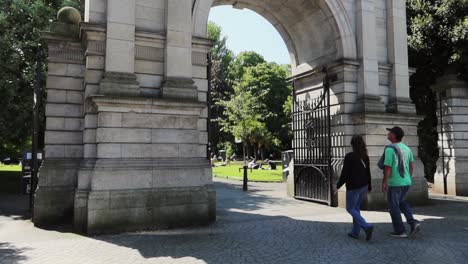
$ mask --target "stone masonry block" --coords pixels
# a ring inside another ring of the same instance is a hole
[[[52,103],[52,102],[57,103],[65,103],[66,101],[67,93],[65,90],[61,90],[49,89],[47,92],[47,102]]]
[[[59,117],[47,117],[46,120],[46,129],[49,130],[65,130],[65,118]]]
[[[105,68],[105,58],[102,56],[96,56],[89,55],[86,59],[86,68],[90,70],[104,70]]]
[[[82,90],[84,89],[83,84],[83,79],[81,78],[66,77],[56,76],[49,75],[47,78],[47,89],[69,90],[83,91]]]
[[[86,158],[97,158],[97,148],[96,144],[84,144],[84,147],[83,152],[84,150],[83,157]]]
[[[153,129],[152,132],[152,142],[155,143],[198,143],[198,140],[199,132],[195,130],[184,130],[162,129]]]
[[[97,115],[93,114],[87,114],[84,119],[84,128],[96,128],[98,124],[97,119]]]
[[[192,157],[206,157],[206,147],[205,145],[191,144],[179,144],[179,157],[183,157],[187,158]]]
[[[83,107],[82,105],[62,104],[56,104],[48,103],[46,106],[46,116],[49,117],[82,117],[83,113]]]
[[[65,157],[70,158],[83,158],[83,145],[65,145]]]
[[[86,143],[92,143],[90,144],[96,143],[96,129],[85,129],[83,132],[83,142]]]
[[[189,116],[182,116],[160,115],[145,114],[129,113],[122,113],[122,127],[135,128],[149,128],[172,129],[197,129],[197,118]]]
[[[86,84],[99,84],[103,77],[104,73],[102,70],[95,70],[89,69],[86,71],[85,80]]]
[[[151,139],[152,135],[150,129],[135,129],[113,128],[98,128],[97,131],[96,138],[97,142],[102,143],[151,143]]]
[[[74,131],[81,131],[83,127],[83,119],[81,118],[64,118],[64,128],[65,130]]]
[[[102,112],[98,114],[98,127],[122,127],[122,114],[120,113],[116,113]]]
[[[179,145],[177,144],[152,144],[152,157],[157,158],[175,158],[179,157]]]
[[[153,146],[150,144],[122,144],[121,149],[122,158],[152,158],[153,156]]]
[[[95,170],[92,180],[91,185],[92,190],[112,190],[135,189],[147,189],[152,187],[152,170],[139,169],[125,170],[118,169],[112,170]]]
[[[45,144],[53,144],[57,145],[64,144],[82,144],[83,140],[82,132],[78,132],[58,131],[46,131],[45,134]]]
[[[102,143],[97,145],[97,157],[100,158],[121,158],[122,154],[121,153],[121,144],[104,144]]]
[[[162,76],[164,73],[164,63],[160,62],[149,61],[141,60],[136,60],[135,65],[135,73],[142,74],[152,74]]]
[[[203,186],[210,183],[211,175],[206,169],[202,168],[175,169],[162,169],[154,168],[153,171],[153,188],[181,187],[194,186]]]
[[[67,91],[66,94],[66,103],[77,104],[82,104],[83,102],[83,92],[71,91]]]
[[[91,191],[89,195],[88,206],[88,210],[91,210],[106,209],[110,208],[110,192],[108,191]]]

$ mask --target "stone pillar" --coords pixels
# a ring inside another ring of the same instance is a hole
[[[385,106],[380,96],[379,85],[379,72],[377,54],[377,48],[375,9],[375,5],[373,0],[357,0],[356,3],[356,34],[358,46],[358,57],[360,64],[358,76],[358,91],[357,111],[366,112],[385,112]]]
[[[446,178],[447,186],[447,194],[451,195],[468,196],[468,138],[467,134],[468,128],[468,82],[459,80],[455,75],[449,75],[439,79],[433,87],[439,94],[438,111],[439,124],[438,128],[439,136],[439,147],[440,151],[436,174],[434,177],[434,192],[440,193],[444,194],[444,178]]]
[[[387,0],[387,33],[388,59],[392,68],[390,76],[389,99],[389,103],[387,107],[388,111],[398,113],[416,114],[415,106],[411,103],[409,89],[409,78],[408,55],[407,33],[406,20],[406,0]]]
[[[136,79],[135,70],[135,0],[128,0],[124,1],[118,0],[107,0],[107,18],[106,41],[105,74],[104,79],[100,82],[99,94],[113,95],[136,96],[140,94],[139,85]]]
[[[46,105],[45,158],[38,177],[38,187],[36,191],[33,221],[35,225],[42,226],[70,221],[73,215],[74,197],[77,179],[77,175],[83,153],[83,135],[82,131],[83,121],[83,101],[84,93],[83,84],[85,69],[83,58],[84,54],[78,35],[79,29],[77,25],[64,22],[51,23],[50,32],[42,32],[42,38],[48,42],[48,69],[46,89],[47,94]]]
[[[106,24],[81,23],[82,43],[86,50],[85,91],[83,138],[84,151],[77,177],[74,204],[74,226],[77,231],[90,234],[110,233],[207,224],[215,219],[215,192],[212,185],[211,170],[206,154],[207,136],[207,110],[206,97],[208,86],[206,79],[206,56],[211,44],[207,39],[191,39],[191,1],[154,0],[150,2],[109,0],[107,8]],[[89,8],[89,18],[100,17],[99,6],[92,4]],[[153,18],[154,29],[146,23],[147,16]],[[167,19],[167,35],[161,34],[161,28],[166,26]],[[162,73],[166,76],[162,87],[160,81]],[[199,90],[195,87],[192,78],[196,79]]]
[[[387,94],[385,83],[385,72],[379,76],[379,60],[377,54],[377,40],[382,40],[376,33],[375,3],[371,0],[357,0],[356,5],[356,14],[358,49],[360,68],[358,72],[358,97],[357,104],[347,123],[353,125],[345,128],[343,145],[347,146],[345,152],[350,151],[350,139],[353,134],[363,134],[368,147],[368,153],[370,158],[373,181],[372,186],[374,191],[368,195],[367,209],[387,208],[386,200],[381,191],[383,172],[376,165],[383,152],[386,145],[391,144],[387,139],[387,128],[398,125],[403,128],[406,134],[403,142],[411,148],[415,157],[415,170],[412,189],[409,200],[414,204],[425,204],[428,198],[427,185],[424,176],[423,165],[418,156],[418,145],[417,126],[421,118],[415,115],[415,108],[409,100],[409,74],[407,58],[406,27],[404,0],[393,0],[387,1],[386,9],[387,17],[387,39],[388,61],[392,70],[388,77],[390,81],[389,88],[390,102],[386,107],[380,97]],[[339,192],[339,206],[345,206],[344,192]],[[385,69],[383,58],[380,58],[380,67]]]
[[[167,13],[166,17],[167,25],[166,37],[165,60],[165,79],[162,88],[162,98],[172,98],[197,100],[198,94],[192,78],[192,0],[167,0]]]
[[[403,143],[409,146],[413,153],[415,160],[414,174],[412,179],[413,183],[408,199],[412,205],[423,205],[427,203],[428,199],[427,181],[424,176],[424,167],[418,156],[418,150],[419,142],[417,133],[418,125],[422,118],[415,115],[391,113],[386,113],[382,114],[378,113],[357,113],[352,116],[354,125],[354,133],[363,135],[367,144],[371,167],[372,185],[373,191],[368,194],[367,209],[379,209],[388,208],[386,198],[381,190],[383,175],[383,171],[377,167],[377,163],[384,151],[385,146],[391,143],[387,139],[388,132],[385,128],[390,128],[396,125],[400,126],[405,132],[405,136],[403,139]],[[350,145],[350,139],[345,142],[345,144]],[[346,206],[343,202],[340,206]]]

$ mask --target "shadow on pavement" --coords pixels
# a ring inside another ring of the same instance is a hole
[[[29,218],[29,195],[10,194],[6,194],[0,193],[0,217],[5,217],[16,220],[23,220]]]
[[[211,227],[188,230],[178,230],[95,237],[96,239],[138,251],[145,259],[153,261],[157,258],[185,261],[194,260],[201,260],[205,263],[467,263],[468,231],[462,232],[462,226],[468,222],[461,223],[440,218],[426,218],[422,223],[422,232],[408,239],[392,238],[386,234],[391,231],[391,223],[376,223],[374,238],[369,242],[365,242],[363,233],[358,241],[345,236],[351,227],[351,223],[344,223],[344,219],[336,219],[331,221],[301,220],[286,217],[262,216],[262,220],[241,222],[228,224],[218,223]],[[244,218],[243,213],[229,212],[233,217]],[[445,229],[440,225],[450,227],[450,229]]]
[[[32,250],[28,248],[18,248],[8,243],[4,243],[0,242],[0,263],[5,264],[12,264],[19,263],[28,259],[25,255],[21,255],[27,251]]]
[[[408,239],[391,238],[388,234],[392,229],[389,215],[382,215],[382,212],[365,212],[365,216],[378,215],[387,220],[374,223],[375,231],[373,239],[369,242],[365,241],[362,232],[360,240],[350,239],[346,234],[351,230],[350,216],[337,209],[319,206],[324,214],[320,215],[309,214],[309,218],[303,217],[299,219],[287,216],[261,214],[256,211],[272,205],[291,206],[303,202],[261,194],[266,190],[253,188],[247,193],[242,192],[238,184],[216,183],[217,190],[223,189],[218,201],[218,221],[209,227],[126,234],[94,237],[94,239],[136,250],[147,260],[191,262],[197,260],[206,263],[415,263],[466,263],[468,256],[466,250],[468,246],[468,213],[466,209],[456,218],[457,210],[468,207],[468,203],[434,200],[434,207],[419,207],[414,210],[422,222],[422,232]]]

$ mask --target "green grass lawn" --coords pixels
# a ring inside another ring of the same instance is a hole
[[[21,182],[22,178],[21,171],[21,166],[17,165],[4,165],[0,164],[0,193],[20,193],[21,187]]]
[[[17,172],[21,171],[21,166],[19,165],[6,165],[0,164],[0,172],[5,171],[13,171]]]
[[[248,181],[271,182],[282,182],[282,171],[278,165],[277,170],[259,170],[253,169],[252,172],[248,169]],[[243,168],[239,172],[239,168],[242,168],[242,163],[238,164],[232,164],[229,166],[221,166],[213,168],[213,173],[214,177],[222,178],[226,178],[236,180],[243,180]]]

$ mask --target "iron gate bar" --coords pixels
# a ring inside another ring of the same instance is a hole
[[[294,88],[293,113],[293,131],[294,137],[293,146],[295,154],[294,176],[295,190],[295,198],[299,199],[308,200],[331,205],[332,201],[332,153],[331,128],[330,93],[328,71],[324,69],[325,76],[322,91],[314,98],[297,99],[299,95],[308,93],[298,93]],[[309,94],[315,91],[307,90]]]

